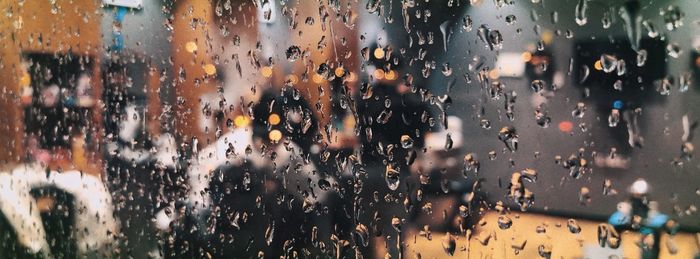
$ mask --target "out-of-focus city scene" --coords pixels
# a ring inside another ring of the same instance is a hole
[[[0,2],[0,258],[551,258],[700,258],[700,164],[694,153],[700,119],[700,0],[4,0]]]

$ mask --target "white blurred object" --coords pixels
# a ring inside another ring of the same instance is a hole
[[[584,245],[583,250],[583,258],[627,258],[624,255],[623,248],[616,248],[616,249],[608,247],[602,247],[599,245],[593,245],[587,244],[589,245]]]
[[[103,4],[108,5],[119,6],[139,9],[143,7],[143,0],[102,0]]]
[[[629,192],[633,194],[644,195],[642,194],[647,194],[649,191],[649,186],[646,180],[639,178],[629,187]]]
[[[111,195],[102,181],[97,177],[77,171],[67,171],[60,173],[52,170],[46,175],[46,169],[38,165],[20,165],[8,173],[0,173],[0,210],[5,216],[17,234],[19,243],[33,253],[39,253],[50,259],[50,250],[46,239],[46,235],[36,202],[30,193],[31,189],[52,186],[62,190],[72,195],[75,201],[73,214],[74,218],[74,225],[73,229],[77,244],[78,252],[83,255],[89,252],[104,249],[114,242],[114,235],[118,230],[117,222],[113,216],[113,207]]]
[[[692,43],[692,47],[696,50],[700,51],[700,36],[696,36],[694,37],[693,38]]]
[[[43,107],[55,107],[59,100],[60,90],[59,86],[55,84],[46,87],[41,90],[41,95],[40,100]]]
[[[208,94],[204,94],[200,96],[200,108],[199,106],[200,111],[209,110],[211,111],[211,114],[215,114],[215,112],[221,111],[217,107],[219,105],[213,105],[219,102],[219,95],[210,93]],[[209,129],[216,129],[216,122],[214,116],[202,114],[198,118],[197,124],[202,132],[206,132]]]
[[[452,148],[455,149],[461,148],[463,144],[462,125],[461,119],[456,116],[448,116],[447,120],[448,126],[448,130],[443,130],[439,132],[433,132],[426,134],[425,139],[425,146],[427,149],[432,151],[443,150],[445,149],[445,145],[447,141],[447,135],[449,134],[453,142]]]
[[[170,223],[175,220],[176,216],[176,212],[172,211],[174,210],[174,207],[171,203],[171,205],[163,209],[156,213],[155,218],[155,224],[156,228],[162,231],[168,231],[170,228]],[[166,212],[167,210],[171,211],[170,215]]]
[[[119,121],[119,127],[119,135],[118,133],[120,139],[126,142],[131,142],[135,138],[138,133],[138,129],[143,125],[143,119],[141,115],[137,110],[135,105],[129,105],[125,108],[125,112],[126,118]]]
[[[128,145],[120,145],[114,142],[108,143],[107,147],[110,153],[118,153],[121,159],[141,163],[149,159],[155,159],[159,166],[171,168],[175,166],[175,158],[177,155],[177,149],[174,137],[170,133],[166,133],[159,136],[153,140],[155,152],[141,148],[133,148]],[[127,143],[132,143],[144,126],[145,122],[144,118],[138,109],[136,105],[128,105],[125,109],[125,118],[119,121],[119,131],[118,135],[121,140]]]
[[[525,63],[522,57],[522,53],[508,52],[504,52],[499,54],[496,62],[496,68],[500,77],[520,77],[524,75],[525,69]]]
[[[177,154],[177,148],[176,144],[175,139],[171,134],[167,133],[161,135],[153,141],[156,149],[155,157],[154,157],[159,166],[170,168],[174,168],[175,166]]]
[[[276,9],[275,5],[276,1],[262,1],[262,3],[258,3],[257,6],[258,7],[257,11],[258,21],[262,23],[266,23],[271,24],[275,22],[276,20]]]
[[[212,206],[212,202],[207,192],[215,170],[224,165],[238,166],[244,163],[251,163],[253,168],[271,170],[272,166],[283,167],[288,165],[293,168],[295,164],[301,166],[298,173],[290,173],[285,176],[288,183],[309,181],[317,183],[321,178],[313,163],[305,163],[298,150],[302,149],[293,143],[288,144],[289,149],[284,145],[271,146],[277,154],[277,158],[274,163],[270,163],[269,158],[263,156],[254,143],[252,129],[245,127],[234,129],[220,137],[217,141],[202,149],[192,160],[187,172],[189,181],[188,203],[195,209],[195,213],[199,213],[202,209],[207,210]],[[286,189],[299,199],[307,199],[313,203],[324,201],[330,191],[322,191],[317,184],[311,186]],[[302,192],[311,187],[316,196],[303,197]],[[336,181],[333,177],[326,178],[332,186]],[[245,151],[249,146],[254,151],[246,155]],[[227,157],[227,152],[231,148],[234,154]]]
[[[594,158],[594,162],[596,166],[604,168],[610,168],[625,169],[629,168],[630,164],[630,159],[626,158],[621,155],[615,155],[614,157],[606,156],[597,156]]]
[[[564,73],[560,71],[556,71],[558,72],[555,72],[552,80],[552,88],[555,90],[561,89],[564,86],[566,77]]]
[[[625,215],[630,215],[632,212],[632,205],[628,202],[621,202],[617,204],[617,211]]]

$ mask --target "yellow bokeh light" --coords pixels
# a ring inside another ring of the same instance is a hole
[[[288,81],[292,83],[292,84],[296,84],[298,83],[298,79],[295,75],[291,74],[286,77],[286,81]]]
[[[356,125],[356,121],[353,116],[346,116],[344,120],[343,119],[344,128],[349,129],[354,129]]]
[[[531,53],[527,51],[525,52],[523,52],[521,57],[524,62],[530,62],[532,58],[532,53]]]
[[[383,59],[385,56],[385,51],[381,48],[376,48],[373,53],[375,58],[379,59]]]
[[[382,69],[377,69],[373,72],[373,76],[376,80],[380,80],[384,79],[385,73]]]
[[[211,76],[215,74],[217,70],[216,71],[216,67],[212,64],[205,64],[203,68],[206,74]]]
[[[341,67],[337,67],[334,72],[335,76],[337,77],[341,77],[345,74],[345,70]]]
[[[268,120],[271,125],[277,125],[281,122],[281,118],[280,117],[278,114],[273,113],[269,116]]]
[[[542,33],[541,38],[544,43],[548,45],[552,42],[554,35],[552,31],[548,30],[544,30]]]
[[[270,78],[272,75],[272,71],[273,73],[272,67],[268,66],[263,66],[260,71],[262,76],[266,78]]]
[[[187,52],[192,53],[196,51],[197,51],[198,48],[196,43],[192,41],[190,41],[186,43],[185,47]]]
[[[319,84],[323,82],[324,78],[319,74],[313,74],[312,79],[313,82]]]
[[[489,78],[494,79],[498,79],[500,76],[497,70],[495,69],[493,69],[489,71]]]
[[[277,142],[281,140],[282,136],[282,135],[281,131],[277,130],[273,130],[269,132],[269,139],[274,142]]]
[[[594,64],[594,69],[595,69],[599,71],[603,70],[602,69],[602,65],[600,60],[597,60]]]
[[[396,75],[398,73],[394,72],[396,71],[390,70],[389,71],[385,73],[385,79],[388,80],[395,80],[397,78]]]
[[[246,117],[241,115],[234,117],[234,123],[236,127],[246,127],[250,122],[250,120]]]
[[[20,86],[29,86],[31,83],[31,79],[29,74],[28,73],[24,73],[20,79]]]

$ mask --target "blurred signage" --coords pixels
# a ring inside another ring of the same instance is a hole
[[[520,77],[524,75],[525,69],[525,63],[523,59],[524,54],[519,53],[506,52],[499,54],[496,64],[496,68],[498,69],[498,74],[503,77]]]
[[[117,6],[127,7],[132,8],[136,8],[140,9],[143,5],[143,0],[102,0],[103,4]]]

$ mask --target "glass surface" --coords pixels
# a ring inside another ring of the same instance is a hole
[[[0,258],[446,258],[700,258],[700,222],[696,207],[700,197],[700,165],[694,155],[700,107],[700,3],[696,0],[360,0],[92,0],[40,1],[1,1],[0,55]]]

